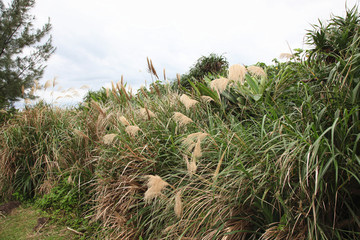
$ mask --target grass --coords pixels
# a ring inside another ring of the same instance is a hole
[[[0,186],[2,198],[35,199],[39,207],[67,215],[77,220],[70,225],[77,231],[83,232],[86,237],[118,239],[305,239],[357,239],[360,234],[359,202],[360,170],[360,101],[360,81],[356,59],[359,49],[353,43],[346,51],[345,55],[331,56],[337,60],[318,65],[313,58],[321,55],[318,48],[309,60],[306,52],[297,49],[289,62],[275,61],[273,65],[237,66],[229,68],[238,69],[237,78],[232,80],[226,75],[205,77],[199,82],[189,82],[191,87],[184,88],[161,82],[152,66],[150,73],[155,80],[149,87],[140,89],[136,94],[126,91],[123,81],[112,85],[112,89],[89,93],[82,106],[72,109],[57,109],[49,105],[39,104],[15,115],[1,127],[1,141],[5,143],[0,149]],[[358,42],[358,35],[354,35],[354,43]]]
[[[70,231],[64,226],[60,226],[50,222],[42,228],[37,231],[34,231],[34,228],[37,224],[38,218],[42,217],[44,216],[40,212],[32,207],[25,207],[21,206],[15,210],[8,216],[0,218],[0,239],[5,240],[56,240],[75,239],[76,235]]]

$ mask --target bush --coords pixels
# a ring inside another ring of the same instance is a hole
[[[225,75],[229,65],[227,60],[223,55],[219,55],[212,53],[208,56],[203,56],[197,60],[193,67],[191,67],[188,73],[181,76],[181,81],[180,79],[181,86],[186,87],[184,88],[190,89],[191,87],[189,83],[189,81],[194,82],[203,82],[203,77],[209,75],[209,74],[214,75]]]

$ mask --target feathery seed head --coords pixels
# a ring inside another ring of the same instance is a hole
[[[75,129],[73,129],[73,132],[78,136],[82,138],[89,139],[89,138],[86,134],[79,130]]]
[[[196,173],[197,167],[195,160],[196,159],[191,159],[191,162],[189,162],[188,158],[185,154],[184,157],[184,159],[186,163],[187,167],[187,170],[190,177],[192,177],[192,175]]]
[[[193,150],[192,149],[195,145],[195,139],[197,139],[201,141],[207,136],[210,134],[202,132],[197,132],[195,133],[189,134],[182,142],[183,145],[188,146],[189,146],[189,150]],[[193,147],[190,148],[190,146],[191,146]]]
[[[41,87],[38,80],[35,80],[34,83],[35,83],[35,87],[37,90],[41,89]]]
[[[214,99],[209,96],[201,96],[201,100],[202,100],[207,103],[212,102],[210,101],[214,101]]]
[[[220,79],[216,79],[210,82],[210,87],[220,93],[224,91],[226,88],[229,82],[229,79],[225,78],[218,78]]]
[[[33,96],[36,90],[35,86],[33,86],[30,91],[30,95]]]
[[[140,108],[139,111],[139,115],[140,115],[142,119],[148,119],[156,117],[156,115],[150,110],[146,108]]]
[[[183,205],[181,199],[181,191],[178,191],[175,196],[175,202],[174,211],[177,217],[180,218],[181,218],[183,210]]]
[[[235,65],[230,66],[228,72],[228,79],[233,80],[236,82],[240,82],[242,85],[244,82],[245,75],[247,71],[245,67],[243,65],[237,64],[233,64]]]
[[[119,118],[118,116],[118,119],[121,123],[122,124],[125,126],[129,126],[130,124],[124,116],[120,116]]]
[[[292,54],[288,53],[281,53],[279,57],[279,58],[283,59],[287,59],[288,60],[294,57]]]
[[[180,101],[185,105],[186,109],[189,109],[194,106],[199,102],[191,98],[185,94],[184,94],[180,97]]]
[[[104,136],[103,139],[104,144],[107,144],[108,145],[112,143],[114,139],[117,135],[118,134],[108,134]]]
[[[88,85],[84,85],[79,88],[81,89],[89,89],[90,87]]]
[[[137,132],[141,129],[137,126],[127,126],[125,129],[125,130],[129,135],[133,137],[137,135]]]
[[[46,89],[52,86],[52,82],[53,81],[50,80],[46,81],[46,82],[44,86],[45,91]]]
[[[263,69],[264,68],[262,68],[258,66],[250,66],[248,67],[247,68],[248,72],[256,76],[261,77],[267,77],[267,75]]]
[[[198,159],[198,158],[202,157],[201,145],[201,141],[199,137],[198,139],[193,152],[193,157],[194,159]]]
[[[162,195],[162,190],[164,190],[169,184],[160,177],[161,176],[155,175],[148,175],[144,177],[146,177],[148,178],[147,185],[148,189],[145,193],[144,198],[146,202],[147,202],[157,197]]]
[[[91,104],[92,108],[95,109],[104,117],[106,116],[106,111],[102,109],[102,108],[99,104],[99,103],[93,100],[92,99]],[[65,97],[69,96],[70,95],[66,95]],[[71,94],[70,97],[72,97]]]
[[[178,126],[184,126],[194,121],[190,119],[190,118],[179,112],[174,112],[174,113],[173,117],[175,121],[180,125]]]
[[[55,78],[53,80],[52,86],[54,87],[59,83],[55,80],[57,80],[55,76]]]

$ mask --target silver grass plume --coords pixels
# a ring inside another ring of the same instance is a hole
[[[161,176],[155,175],[148,175],[144,177],[146,177],[148,178],[147,185],[148,188],[146,192],[145,191],[144,200],[147,202],[157,197],[162,195],[162,190],[164,190],[169,184],[160,177]]]
[[[228,72],[228,79],[236,82],[240,82],[242,85],[244,82],[245,75],[247,71],[245,67],[243,65],[237,64],[233,64],[235,65],[230,66]]]
[[[180,98],[181,104],[182,102],[185,106],[187,110],[194,106],[199,102],[191,98],[185,94],[183,94]]]

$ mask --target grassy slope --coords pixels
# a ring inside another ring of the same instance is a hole
[[[360,107],[359,36],[355,35],[351,46],[336,56],[338,62],[324,61],[319,53],[313,54],[318,60],[305,59],[298,54],[290,61],[262,67],[255,73],[240,66],[244,79],[220,80],[216,82],[206,78],[203,84],[192,85],[192,90],[175,91],[165,84],[154,82],[149,89],[140,89],[136,95],[131,95],[122,83],[113,86],[111,90],[93,93],[85,106],[71,110],[61,110],[39,104],[20,113],[1,128],[0,140],[5,143],[0,150],[0,193],[4,198],[15,192],[16,197],[37,198],[42,207],[68,213],[75,217],[90,219],[101,224],[101,234],[120,239],[176,239],[181,238],[224,239],[228,236],[234,239],[353,239],[359,238],[360,226],[359,190],[360,182]],[[210,86],[217,86],[218,92]]]
[[[75,234],[66,229],[66,227],[57,225],[53,223],[48,223],[42,228],[38,231],[34,231],[34,228],[37,224],[37,219],[44,216],[37,210],[32,207],[28,206],[24,207],[21,206],[16,209],[8,216],[6,218],[2,217],[0,219],[0,239],[3,240],[67,240],[74,239]]]

